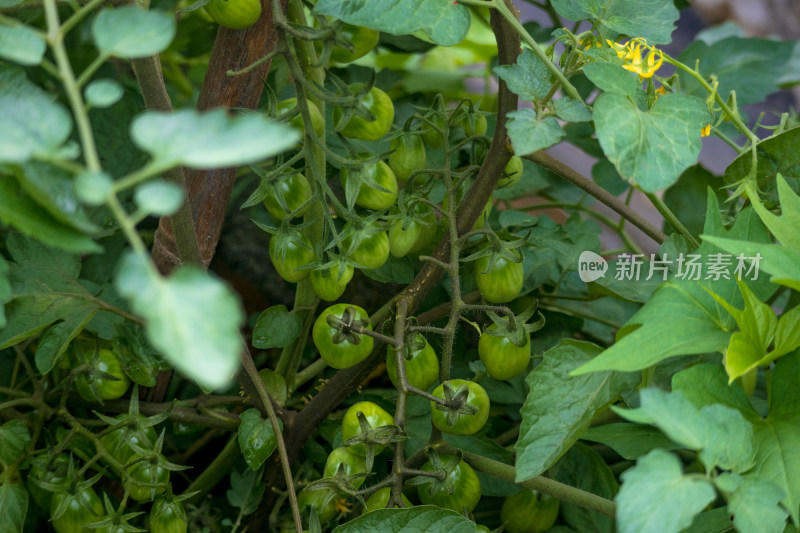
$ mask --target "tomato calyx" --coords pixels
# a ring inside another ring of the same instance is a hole
[[[354,345],[359,345],[361,342],[361,335],[366,333],[369,329],[370,323],[368,319],[359,317],[357,310],[353,306],[348,306],[341,315],[332,314],[326,315],[326,323],[337,332],[332,337],[333,344],[340,344],[346,341]]]
[[[512,313],[504,317],[500,316],[488,309],[486,313],[495,327],[489,327],[485,328],[483,334],[500,337],[505,337],[515,346],[521,348],[527,345],[529,341],[529,335],[543,328],[545,324],[545,317],[538,309],[538,301],[535,301],[531,306],[522,313],[518,315]],[[529,323],[527,321],[536,314],[536,321]]]
[[[345,441],[346,446],[363,445],[366,450],[366,456],[365,458],[367,471],[371,471],[374,463],[375,456],[383,450],[388,444],[409,439],[399,426],[392,424],[375,427],[372,426],[367,418],[361,410],[356,413],[360,428],[360,432]]]
[[[442,490],[451,495],[455,492],[454,482],[451,475],[457,468],[462,459],[462,453],[458,449],[454,455],[448,455],[440,456],[433,447],[429,446],[427,452],[431,468],[428,475],[415,477],[408,482],[409,485],[428,485],[428,493],[432,495]]]
[[[434,402],[435,408],[446,412],[446,422],[449,427],[455,427],[462,416],[468,416],[477,414],[479,409],[474,406],[467,403],[470,390],[467,386],[463,385],[454,389],[449,381],[442,384],[444,397],[443,402]]]

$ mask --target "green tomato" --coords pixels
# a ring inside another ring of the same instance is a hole
[[[495,331],[499,328],[493,323],[480,337],[478,345],[479,356],[490,376],[497,380],[509,380],[526,370],[530,357],[530,343],[528,339],[523,347],[516,346],[505,336],[488,335],[488,331]]]
[[[354,48],[352,52],[344,47],[339,46],[335,46],[331,53],[331,59],[338,63],[349,63],[355,61],[368,53],[377,46],[380,34],[375,30],[359,26],[348,24],[344,24],[340,31],[340,36],[350,42]]]
[[[102,437],[101,442],[104,447],[122,464],[127,464],[136,453],[131,446],[132,445],[149,450],[153,448],[158,438],[155,430],[152,426],[143,427],[139,424],[147,418],[139,414],[138,418],[126,425]],[[116,417],[117,420],[121,420],[129,416],[126,414],[121,414]]]
[[[108,349],[100,349],[92,363],[97,370],[113,376],[116,380],[105,378],[100,375],[82,374],[76,379],[76,387],[80,395],[87,401],[107,400],[120,398],[125,394],[130,386],[130,380],[124,372],[119,358],[116,353]],[[92,389],[93,384],[97,392],[97,398]]]
[[[436,408],[436,403],[431,401],[431,407],[432,421],[435,427],[446,433],[464,435],[470,435],[479,431],[488,421],[490,406],[490,401],[487,393],[480,385],[474,382],[461,379],[454,379],[447,382],[455,392],[465,386],[469,391],[466,400],[466,404],[475,408],[477,412],[473,414],[459,413],[457,419],[453,425],[448,424],[448,411]],[[440,384],[433,392],[433,396],[445,399],[444,384]]]
[[[224,27],[231,29],[243,29],[252,26],[259,19],[261,12],[261,2],[258,0],[213,0],[207,4],[203,8],[206,12],[215,22]]]
[[[310,242],[306,236],[299,231],[292,231],[288,233],[284,233],[271,237],[269,244],[269,254],[273,265],[280,276],[288,282],[297,283],[303,280],[309,276],[309,270],[302,268],[316,261],[316,255]]]
[[[505,524],[505,530],[509,533],[542,533],[550,529],[556,521],[559,510],[559,500],[550,497],[528,489],[523,489],[522,491],[506,498],[503,503],[501,510],[501,519]]]
[[[326,523],[333,519],[337,514],[336,502],[335,498],[331,500],[323,507],[323,504],[329,491],[325,490],[308,491],[304,490],[298,494],[298,504],[300,511],[309,513],[313,510],[317,515],[321,523]]]
[[[504,169],[503,177],[500,178],[496,184],[496,188],[505,188],[510,187],[519,182],[523,175],[523,163],[521,158],[517,156],[512,156]]]
[[[490,256],[482,256],[475,261],[475,280],[478,288],[486,300],[493,303],[504,303],[509,302],[516,298],[522,290],[524,278],[523,264],[506,260],[500,256],[490,270],[488,271]]]
[[[484,135],[487,130],[487,119],[485,115],[474,113],[466,115],[462,120],[461,124],[467,136],[480,135]]]
[[[368,270],[373,270],[382,266],[388,259],[390,252],[390,245],[388,235],[385,231],[372,232],[372,228],[369,228],[360,235],[361,239],[356,247],[351,249],[357,237],[355,233],[343,239],[344,251],[348,253],[350,259]]]
[[[403,257],[411,253],[415,253],[424,248],[435,238],[436,230],[436,219],[433,209],[423,204],[419,203],[413,206],[413,216],[404,217],[393,220],[389,228],[388,233],[391,254],[397,257]],[[399,209],[393,208],[389,214],[399,214]]]
[[[379,88],[373,87],[364,97],[361,103],[374,116],[374,120],[370,121],[354,114],[339,132],[346,137],[368,141],[377,141],[384,137],[389,131],[394,119],[394,108],[391,98]],[[338,125],[342,117],[342,109],[334,106],[333,113],[334,124]],[[363,86],[361,82],[349,86],[354,93],[359,91]]]
[[[330,267],[321,269],[316,269],[311,272],[310,277],[313,289],[319,298],[328,302],[332,302],[338,299],[344,292],[354,273],[354,267],[347,265],[341,266],[335,265]]]
[[[372,428],[375,428],[394,424],[393,417],[388,412],[378,405],[372,402],[364,401],[355,404],[348,409],[345,414],[342,421],[342,439],[345,443],[350,439],[361,434],[361,428],[357,413],[362,412]],[[361,443],[347,447],[354,454],[364,457],[367,455],[366,446]],[[376,455],[382,452],[385,448],[384,446],[375,446],[375,453]]]
[[[313,129],[318,138],[324,134],[325,128],[325,121],[318,106],[310,100],[306,100]],[[290,98],[277,103],[277,116],[279,117],[294,110],[297,105],[297,98]],[[300,131],[304,131],[304,125],[302,117],[299,113],[289,121],[292,126]]]
[[[27,478],[27,483],[28,491],[36,503],[41,509],[46,510],[50,509],[53,494],[54,493],[39,486],[35,481],[40,481],[55,485],[66,491],[68,484],[67,474],[69,462],[69,456],[66,454],[60,454],[50,462],[50,468],[45,468],[45,466],[38,463],[34,463],[29,472]]]
[[[184,507],[182,503],[174,501],[166,501],[163,499],[158,499],[153,504],[150,513],[149,529],[150,533],[187,533],[188,527],[188,523]]]
[[[127,470],[128,477],[126,485],[129,497],[136,501],[152,501],[156,495],[163,494],[169,482],[169,471],[161,466],[155,463],[147,461],[141,461],[130,466]]]
[[[426,146],[435,149],[441,148],[443,145],[443,139],[441,134],[431,127],[431,125],[427,123],[423,123],[422,127],[426,130],[422,135],[423,140]],[[443,114],[436,113],[428,117],[431,123],[440,129],[444,129],[445,125],[445,120]]]
[[[335,477],[339,471],[340,465],[343,465],[344,473],[349,476],[365,473],[367,472],[365,458],[352,452],[346,447],[340,447],[334,449],[328,456],[323,474],[323,478]],[[363,483],[366,478],[362,478],[351,483],[354,488],[359,488]]]
[[[397,198],[398,192],[398,184],[394,174],[390,167],[383,160],[357,169],[351,169],[344,166],[340,171],[340,180],[346,191],[349,182],[352,182],[353,186],[360,184],[355,202],[358,206],[374,210],[383,210],[393,205]],[[373,187],[367,180],[372,181],[381,188]],[[369,154],[360,154],[359,157],[369,156]]]
[[[439,362],[436,353],[424,337],[420,335],[418,337],[424,345],[421,348],[411,351],[411,359],[405,359],[405,363],[406,377],[409,384],[417,388],[425,391],[438,380],[439,374]],[[387,373],[394,386],[397,387],[399,382],[396,367],[397,360],[395,350],[388,345],[386,363]]]
[[[267,196],[264,199],[264,204],[269,213],[277,220],[282,220],[310,199],[313,193],[310,184],[304,175],[300,173],[294,173],[294,174],[282,176],[268,185],[269,189]],[[308,205],[299,212],[294,214],[298,217],[303,216],[311,205]]]
[[[418,495],[421,502],[426,505],[434,505],[461,513],[466,509],[467,513],[472,513],[482,495],[480,481],[475,471],[465,461],[460,461],[456,467],[449,475],[454,489],[451,494],[443,487],[431,494],[432,485],[428,484],[418,485]],[[422,471],[433,471],[434,469],[429,460],[422,467]],[[443,455],[439,457],[444,463],[449,460],[451,456]]]
[[[362,514],[368,512],[386,508],[389,502],[391,494],[391,487],[385,487],[373,493],[366,501]],[[403,503],[407,509],[413,506],[405,495],[401,494]]]
[[[400,183],[405,183],[409,178],[413,172],[426,168],[427,161],[425,145],[421,136],[413,134],[405,133],[393,139],[390,143],[390,149],[394,151],[389,155],[388,163]]]
[[[312,334],[313,341],[324,361],[333,368],[340,369],[348,368],[361,362],[370,355],[373,345],[373,338],[368,335],[338,330],[329,324],[328,319],[350,319],[355,323],[361,323],[369,330],[373,330],[369,322],[369,316],[364,309],[354,305],[345,303],[339,303],[326,308],[318,317],[313,325]]]
[[[89,487],[76,493],[62,492],[53,494],[51,504],[50,511],[51,519],[66,500],[67,504],[64,512],[57,518],[51,520],[52,527],[58,533],[93,533],[100,530],[86,527],[88,525],[104,519],[104,510],[102,502],[93,488]]]
[[[492,210],[493,198],[490,196],[483,210],[474,224],[471,230],[477,230],[483,228]],[[456,201],[459,203],[468,189],[467,183],[456,192]],[[449,197],[446,195],[442,202],[442,206],[444,210],[449,209]],[[458,208],[456,212],[457,213],[459,212]]]

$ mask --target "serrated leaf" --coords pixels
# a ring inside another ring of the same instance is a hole
[[[464,39],[469,29],[471,17],[468,8],[448,0],[384,0],[380,2],[366,2],[362,0],[319,0],[313,9],[315,13],[333,16],[345,22],[397,35],[411,34],[421,30],[432,40],[443,47],[457,44]]]
[[[589,19],[597,20],[603,29],[610,29],[617,33],[626,35],[630,37],[643,37],[652,44],[667,44],[671,42],[671,34],[674,30],[679,14],[672,0],[553,0],[552,5],[561,16],[573,21]]]
[[[544,63],[529,49],[525,48],[518,57],[515,65],[499,65],[494,68],[495,74],[505,82],[510,90],[525,100],[532,102],[546,97],[552,85],[550,72]]]
[[[586,77],[600,89],[604,92],[614,94],[618,94],[632,97],[636,101],[642,99],[645,95],[641,88],[641,84],[637,82],[635,76],[620,65],[610,63],[598,62],[596,63],[590,63],[584,66],[583,70]]]
[[[670,94],[660,97],[651,109],[643,111],[627,97],[619,94],[603,93],[595,100],[593,113],[599,142],[609,160],[613,163],[623,178],[649,192],[657,192],[671,186],[685,169],[697,163],[701,145],[701,129],[709,123],[710,118],[704,102],[698,98],[680,94]]]
[[[753,206],[761,219],[782,245],[796,252],[800,252],[800,237],[797,230],[800,225],[800,197],[791,188],[784,177],[778,172],[776,179],[782,215],[778,216],[767,209],[758,198],[752,199]],[[789,166],[797,156],[797,164],[800,164],[800,150],[796,153],[787,151],[782,154],[791,160],[784,159],[781,163],[782,167]],[[763,162],[759,158],[759,163]]]
[[[530,392],[521,410],[522,420],[517,446],[516,482],[524,481],[542,473],[554,463],[580,436],[588,427],[595,414],[604,409],[618,397],[620,393],[633,387],[640,382],[640,376],[607,372],[578,378],[568,376],[570,371],[599,354],[602,349],[594,344],[567,339],[544,354],[544,360],[526,378]],[[570,398],[570,402],[565,403],[563,398]]]
[[[300,135],[296,131],[286,126],[270,122],[260,114],[250,114],[234,118],[229,117],[224,110],[218,109],[201,114],[193,110],[182,110],[174,113],[146,112],[136,117],[131,126],[131,137],[138,147],[150,153],[156,165],[165,168],[182,165],[192,168],[216,168],[251,163],[277,154],[294,146]]]
[[[177,370],[207,389],[214,389],[229,385],[239,365],[239,353],[242,348],[239,330],[244,318],[238,298],[225,284],[198,268],[187,266],[177,268],[167,279],[158,275],[145,256],[130,254],[124,258],[116,282],[119,292],[131,301],[133,310],[147,321],[145,331],[149,340]]]
[[[568,97],[562,97],[552,102],[553,108],[556,114],[560,119],[571,122],[584,122],[592,120],[592,115],[591,111],[586,105],[579,101]]]
[[[14,419],[7,422],[0,426],[0,463],[5,469],[19,459],[23,454],[31,439],[30,435],[23,421]]]
[[[105,9],[98,14],[92,26],[92,36],[97,47],[103,54],[125,58],[139,58],[155,55],[165,50],[174,38],[176,29],[174,16],[156,11],[147,11],[135,6],[124,6],[113,9]]]
[[[253,346],[260,349],[278,348],[282,348],[289,345],[299,337],[302,324],[300,318],[296,315],[287,311],[286,307],[282,305],[270,307],[261,313],[258,318],[253,330],[252,341]]]
[[[578,442],[561,459],[558,464],[555,479],[568,485],[611,500],[616,496],[619,486],[613,474],[601,456],[589,447]],[[561,518],[576,531],[583,533],[615,533],[615,522],[613,518],[577,505],[568,503],[562,501],[560,507]]]
[[[773,483],[766,480],[755,478],[743,479],[733,492],[728,495],[728,509],[734,516],[734,523],[736,530],[742,533],[783,533],[788,514],[778,503],[786,496],[783,491]]]
[[[684,476],[679,459],[671,453],[657,448],[637,461],[637,465],[622,474],[623,483],[616,498],[618,529],[619,533],[648,533],[655,531],[662,533],[678,533],[692,523],[693,518],[715,499],[716,493],[712,485],[706,480]]]
[[[745,418],[751,422],[762,419],[751,407],[748,398],[740,387],[729,385],[726,373],[721,365],[705,363],[691,366],[673,375],[671,384],[673,392],[679,392],[699,408],[709,405],[716,404],[723,405],[738,410]]]
[[[0,508],[2,511],[0,514],[0,533],[17,533],[23,531],[29,498],[26,490],[23,485],[4,482],[0,484]]]
[[[770,281],[800,291],[800,253],[778,245],[726,238],[703,234],[701,239],[731,254],[737,255],[742,254],[748,257],[760,257],[757,270],[771,275]]]
[[[230,481],[231,487],[226,493],[226,497],[229,503],[234,507],[240,508],[245,516],[252,513],[257,509],[267,485],[259,481],[259,473],[249,469],[240,474],[237,470],[231,471]]]
[[[614,423],[589,428],[585,433],[581,435],[581,439],[604,444],[610,447],[622,457],[629,460],[634,460],[657,448],[668,450],[681,448],[681,445],[676,444],[656,428],[643,425],[624,423]]]
[[[97,108],[105,108],[117,103],[123,97],[124,91],[120,83],[112,79],[98,79],[93,81],[85,88],[84,92],[87,104]]]
[[[276,436],[269,420],[262,419],[258,409],[252,408],[245,411],[240,415],[241,423],[238,429],[238,441],[245,461],[252,470],[258,470],[264,462],[274,451],[277,446]]]
[[[533,110],[528,109],[509,112],[506,116],[509,120],[507,124],[508,132],[515,154],[520,156],[529,154],[547,148],[556,144],[566,135],[555,117],[538,118]]]
[[[335,528],[332,533],[407,533],[430,532],[465,533],[476,533],[476,524],[467,518],[453,511],[431,506],[423,505],[405,509],[381,509],[370,512]]]
[[[46,42],[42,37],[26,25],[21,24],[12,26],[0,25],[0,58],[27,66],[31,66],[40,64],[46,49]]]

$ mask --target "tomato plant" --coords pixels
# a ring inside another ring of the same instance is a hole
[[[104,515],[104,509],[101,501],[94,489],[89,486],[76,492],[56,492],[52,497],[50,510],[52,527],[58,533],[88,533],[95,530],[85,526],[100,521]]]
[[[517,257],[518,263],[501,256],[497,256],[493,264],[491,256],[484,256],[475,261],[475,282],[483,297],[489,302],[500,303],[510,302],[517,297],[522,289],[524,280],[524,273],[521,258]]]
[[[338,303],[327,308],[317,317],[313,327],[313,341],[322,358],[329,366],[340,369],[354,366],[368,357],[372,351],[373,343],[372,337],[351,328],[358,328],[372,330],[368,315],[364,309],[350,304]]]
[[[367,472],[366,463],[364,457],[356,454],[346,447],[340,447],[333,450],[328,456],[323,473],[323,477],[335,477],[340,470],[347,476],[353,476]],[[352,485],[356,488],[360,487],[364,483],[364,478],[358,478],[353,481]]]
[[[357,169],[341,168],[340,179],[344,188],[358,187],[358,192],[355,204],[368,209],[379,210],[385,209],[394,204],[398,194],[398,183],[392,170],[383,160],[375,163],[365,165]]]
[[[391,495],[391,487],[385,487],[376,491],[366,499],[363,512],[365,513],[376,510],[387,508]],[[405,495],[401,493],[401,497],[406,508],[412,507],[411,503]]]
[[[257,0],[213,0],[204,6],[204,9],[213,20],[220,25],[232,29],[242,29],[250,27],[257,21],[261,14],[261,3]]]
[[[381,227],[376,224],[368,224],[360,229],[351,228],[351,233],[345,232],[345,237],[343,238],[344,252],[352,261],[361,267],[368,270],[376,269],[382,266],[388,260],[390,253],[390,244],[387,232]]]
[[[361,413],[368,424],[373,429],[394,424],[394,421],[392,417],[388,412],[378,405],[372,402],[364,401],[350,406],[346,412],[342,421],[342,439],[346,444],[350,439],[363,434],[362,427],[358,414]],[[367,456],[367,447],[362,443],[348,446],[348,449],[354,454],[361,456]],[[375,446],[375,454],[379,454],[385,447],[381,445]]]
[[[369,113],[368,119],[357,114],[353,114],[341,128],[341,134],[350,138],[368,141],[378,141],[389,132],[394,119],[394,106],[390,97],[383,91],[377,87],[372,87],[363,97],[359,104]],[[336,107],[333,112],[333,122],[338,127],[343,118],[342,108]],[[357,93],[363,89],[364,85],[360,83],[349,85],[350,92]]]
[[[311,282],[315,292],[319,298],[325,301],[330,302],[337,300],[344,292],[354,273],[353,267],[349,265],[340,265],[336,264],[326,268],[318,268],[313,270],[310,275]]]
[[[273,265],[280,276],[285,280],[292,283],[298,283],[309,276],[309,265],[316,260],[316,255],[308,238],[299,231],[294,230],[287,233],[282,233],[272,237],[269,242],[269,255]]]
[[[324,134],[325,126],[325,120],[318,107],[313,101],[307,100],[306,102],[309,112],[314,133],[319,137]],[[297,98],[288,98],[277,103],[276,109],[278,118],[286,115],[293,114],[297,108]],[[288,121],[294,128],[304,132],[304,124],[298,109],[298,114]]]
[[[471,513],[480,501],[482,494],[480,481],[475,470],[463,461],[459,461],[447,475],[447,481],[451,485],[444,484],[436,489],[434,484],[424,484],[419,486],[418,495],[421,502],[426,505],[434,505],[455,511],[460,513],[464,511]],[[429,461],[422,465],[422,471],[434,471],[433,464]],[[446,461],[453,460],[452,456],[442,455],[439,459]]]
[[[123,426],[108,433],[101,440],[102,446],[108,451],[122,464],[127,464],[133,456],[137,453],[136,448],[148,450],[154,446],[158,437],[155,430],[152,426],[146,425],[146,419],[142,416],[132,416],[123,414],[115,417],[114,421],[127,421]]]
[[[443,383],[434,389],[433,396],[457,403],[455,408],[448,408],[431,400],[431,412],[433,424],[440,430],[446,433],[465,435],[471,435],[483,428],[489,417],[490,400],[485,390],[477,383],[461,379],[453,379]]]
[[[81,396],[85,399],[91,401],[98,399],[103,400],[115,399],[124,395],[130,386],[130,380],[123,370],[118,355],[110,349],[99,349],[91,361],[93,368],[90,373],[80,375],[76,381],[76,387]]]
[[[526,342],[523,346],[515,346],[509,337],[492,335],[499,328],[493,324],[488,327],[486,332],[479,338],[478,351],[481,360],[486,368],[488,374],[493,378],[499,380],[508,380],[521,373],[527,368],[531,354],[530,342]]]
[[[543,533],[551,528],[555,522],[559,511],[559,500],[540,494],[535,491],[525,489],[504,499],[501,511],[501,519],[505,525],[505,530],[511,533]]]
[[[406,345],[404,351],[404,362],[407,381],[411,385],[422,390],[426,390],[438,380],[439,374],[439,361],[434,350],[422,335],[418,335]],[[391,347],[387,347],[386,367],[388,375],[394,387],[398,386],[396,351]]]
[[[380,35],[378,31],[361,26],[357,26],[345,23],[339,31],[340,37],[350,43],[352,51],[342,46],[335,46],[331,53],[331,59],[338,63],[349,63],[361,58],[373,49],[378,43]]]
[[[300,209],[312,196],[312,191],[308,180],[301,173],[292,173],[294,174],[284,176],[274,181],[269,183],[269,191],[267,195],[264,199],[264,204],[267,210],[272,216],[278,220],[282,220],[290,214],[294,213],[298,218],[307,212],[309,205]]]
[[[188,530],[188,524],[185,509],[183,504],[173,500],[158,499],[154,501],[149,514],[149,525],[151,533],[186,533]]]
[[[127,468],[127,480],[126,487],[129,497],[136,501],[151,501],[157,496],[164,492],[169,482],[169,471],[161,466],[157,461],[153,461],[145,459]],[[131,461],[135,461],[138,458],[134,455]]]
[[[394,173],[398,181],[404,184],[415,171],[425,169],[427,157],[423,138],[418,134],[404,131],[401,134],[393,139],[390,144],[390,149],[393,150],[388,159],[388,164]]]
[[[498,188],[503,188],[510,187],[517,183],[522,178],[523,172],[523,163],[521,158],[517,156],[512,156],[505,168],[502,177],[498,180],[497,185]]]

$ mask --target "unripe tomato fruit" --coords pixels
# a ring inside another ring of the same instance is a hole
[[[29,472],[27,478],[27,485],[28,491],[38,506],[42,509],[46,511],[50,509],[53,493],[39,486],[35,481],[38,480],[51,484],[59,486],[66,490],[68,486],[67,473],[69,461],[69,456],[66,454],[61,454],[52,461],[52,465],[50,469],[46,469],[38,464],[34,463]]]
[[[398,196],[398,184],[394,174],[390,167],[384,161],[380,161],[365,166],[358,169],[342,168],[340,172],[340,180],[346,191],[348,181],[354,180],[361,181],[355,204],[368,209],[377,210],[385,209],[393,205]],[[365,180],[370,179],[379,185],[381,189],[375,188]]]
[[[357,236],[351,235],[343,239],[344,248],[343,252],[348,253],[351,260],[361,265],[366,269],[371,270],[381,267],[388,259],[390,252],[390,245],[387,232],[383,231],[373,233],[366,233],[362,234],[360,242],[354,249],[350,250],[352,244]]]
[[[361,428],[357,413],[362,412],[372,428],[376,428],[394,424],[393,418],[388,412],[378,405],[372,402],[364,401],[352,405],[346,412],[342,421],[342,439],[345,443],[350,439],[361,433]],[[363,457],[367,455],[366,447],[363,443],[347,446],[352,453]],[[376,455],[382,452],[385,448],[384,446],[375,446],[375,453]]]
[[[505,523],[505,530],[509,533],[543,533],[551,528],[557,519],[559,508],[559,500],[540,494],[533,490],[523,489],[522,491],[506,498],[503,503],[501,510],[501,521]]]
[[[433,425],[443,432],[452,434],[469,435],[473,434],[480,430],[488,421],[490,406],[490,402],[487,392],[477,383],[461,379],[454,379],[444,383],[449,383],[452,389],[457,391],[460,387],[467,387],[469,392],[465,403],[477,409],[477,413],[473,414],[460,413],[458,419],[453,426],[449,425],[447,419],[448,411],[436,408],[436,402],[431,401],[431,412]],[[441,384],[432,391],[433,396],[445,399],[444,384]]]
[[[372,511],[387,508],[391,494],[391,487],[385,487],[375,492],[365,501],[365,505],[362,514]],[[407,509],[413,506],[406,496],[402,493],[402,501]]]
[[[338,343],[334,342],[341,333],[327,322],[329,316],[342,317],[347,309],[351,308],[354,312],[353,319],[366,321],[368,330],[373,330],[369,322],[369,316],[364,309],[354,305],[345,303],[340,303],[331,306],[322,311],[314,323],[312,331],[312,339],[322,358],[332,368],[341,369],[348,368],[361,362],[370,355],[373,345],[373,338],[368,335],[352,333]],[[358,340],[352,343],[351,340]]]
[[[370,121],[357,115],[352,115],[348,122],[339,132],[346,137],[368,141],[377,141],[384,137],[389,131],[394,119],[394,107],[390,97],[379,88],[374,87],[363,97],[361,104],[374,115],[374,120]],[[334,124],[338,125],[342,117],[342,109],[334,106],[333,113]],[[349,86],[353,92],[357,92],[364,86],[361,82]]]
[[[306,202],[312,195],[312,190],[308,181],[304,175],[300,173],[293,174],[281,177],[269,184],[270,189],[263,202],[269,213],[277,220],[282,220]],[[295,214],[298,217],[304,215],[310,205]]]
[[[464,117],[461,124],[467,136],[480,135],[484,135],[488,129],[486,116],[478,113],[474,113]]]
[[[168,502],[163,499],[159,499],[154,502],[150,512],[149,531],[152,533],[187,533],[188,527],[188,523],[183,504],[179,502],[173,501]]]
[[[344,473],[349,476],[365,473],[367,472],[365,458],[352,452],[346,447],[340,447],[334,449],[328,456],[323,474],[323,478],[335,477],[339,469],[340,465],[344,465]],[[352,482],[353,488],[358,488],[364,483],[364,478]]]
[[[490,196],[483,210],[473,225],[472,230],[482,229],[492,210],[493,198]],[[468,188],[463,185],[456,193],[456,200],[459,204],[464,195],[467,192]],[[442,206],[445,211],[449,208],[449,197],[446,195],[442,202]],[[458,213],[459,209],[455,212]]]
[[[421,335],[425,346],[412,352],[412,359],[406,359],[405,363],[406,377],[409,384],[417,388],[425,391],[438,380],[439,372],[439,362],[436,354],[434,350],[426,340]],[[397,387],[399,382],[396,369],[397,357],[395,350],[388,345],[386,363],[387,373],[394,386]]]
[[[50,511],[52,517],[65,500],[69,501],[67,507],[59,517],[51,521],[53,529],[58,533],[90,533],[100,531],[96,529],[92,529],[84,526],[101,520],[104,516],[104,510],[102,502],[93,488],[89,487],[73,494],[65,492],[53,494]]]
[[[413,172],[419,170],[426,168],[427,163],[425,146],[422,137],[418,135],[404,133],[390,142],[390,148],[394,151],[389,155],[388,162],[389,166],[394,172],[397,179],[400,183],[405,183]]]
[[[525,345],[521,347],[515,345],[505,336],[488,335],[488,331],[495,331],[499,328],[493,323],[480,337],[478,347],[479,356],[490,376],[497,380],[509,380],[526,370],[530,357],[530,340],[526,341]]]
[[[431,484],[418,485],[418,495],[421,502],[427,505],[433,505],[462,513],[465,508],[469,514],[473,511],[480,499],[482,494],[480,482],[476,472],[465,461],[460,461],[456,467],[449,475],[454,487],[453,494],[448,494],[447,490],[443,487],[431,494],[430,492]],[[422,471],[434,471],[433,467],[429,461],[422,466]],[[439,457],[444,463],[449,460],[451,456],[443,455]]]
[[[323,507],[323,503],[328,493],[327,490],[304,491],[298,493],[298,506],[301,512],[307,509],[314,509],[321,523],[325,523],[333,519],[337,514],[336,502],[335,498],[331,500]]]
[[[491,256],[482,256],[475,261],[475,280],[478,288],[486,300],[493,303],[506,303],[516,298],[522,290],[524,278],[523,264],[515,262],[499,257],[491,269],[487,271]]]
[[[318,106],[310,100],[306,100],[314,132],[319,137],[324,134],[325,126],[325,121]],[[277,103],[277,114],[279,117],[294,109],[297,105],[297,98],[293,97]],[[304,131],[304,125],[302,117],[299,113],[298,115],[291,119],[289,122],[294,128]]]
[[[117,380],[106,379],[100,375],[81,374],[76,380],[75,384],[80,395],[87,401],[96,401],[91,385],[95,386],[99,399],[104,400],[116,399],[122,397],[127,391],[130,385],[130,380],[124,372],[119,358],[116,353],[108,349],[99,349],[96,360],[92,361],[96,369],[115,377]]]
[[[523,164],[522,159],[518,156],[512,156],[504,169],[504,175],[498,181],[495,188],[504,188],[512,186],[518,182],[522,178],[523,172]]]
[[[328,268],[312,270],[310,276],[312,287],[319,298],[325,301],[330,302],[337,300],[344,292],[354,273],[353,267],[348,265],[341,268],[337,265]]]
[[[252,26],[259,19],[261,12],[261,2],[258,0],[213,0],[203,7],[206,12],[215,22],[224,27],[231,29],[243,29]]]
[[[362,57],[371,51],[378,44],[380,33],[375,30],[359,26],[348,24],[344,24],[340,31],[340,36],[350,42],[354,48],[352,52],[341,46],[335,46],[332,50],[331,55],[331,59],[338,63],[350,63]]]
[[[426,146],[436,149],[443,147],[443,136],[437,131],[428,123],[423,123],[423,127],[426,131],[421,135]],[[444,115],[437,113],[428,117],[431,123],[440,129],[444,129],[445,123]],[[443,133],[447,135],[448,131]]]
[[[153,448],[158,438],[155,430],[152,426],[140,428],[133,424],[120,428],[102,437],[101,442],[104,447],[122,464],[127,464],[136,453],[130,444],[149,450]],[[119,421],[129,415],[121,414],[116,417]],[[145,420],[145,416],[139,415],[139,421]]]
[[[388,231],[388,235],[391,254],[396,257],[403,257],[411,253],[415,253],[427,246],[435,238],[436,230],[436,218],[433,209],[419,202],[413,208],[414,217],[396,219],[392,221]],[[389,214],[399,214],[398,208],[393,208]]]
[[[169,479],[169,471],[159,465],[146,461],[141,461],[133,465],[127,469],[128,479],[126,486],[130,498],[138,502],[151,501],[157,496],[165,492]]]
[[[281,234],[271,237],[269,243],[269,255],[273,265],[280,276],[288,282],[297,283],[309,276],[309,270],[300,268],[312,264],[316,259],[316,255],[308,238],[299,231],[291,234]]]

